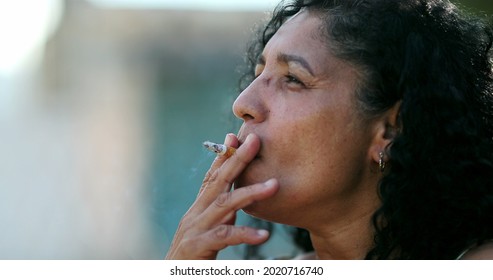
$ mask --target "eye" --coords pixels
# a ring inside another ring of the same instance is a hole
[[[286,81],[289,83],[298,85],[303,86],[304,86],[304,83],[300,81],[297,77],[291,74],[289,74],[284,77],[286,77]]]

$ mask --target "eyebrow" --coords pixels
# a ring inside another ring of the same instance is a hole
[[[314,77],[314,73],[310,65],[304,58],[300,56],[287,54],[283,53],[280,53],[277,57],[278,61],[286,63],[293,62],[298,64],[304,68]],[[257,64],[265,65],[265,59],[263,55],[262,55],[257,59]]]

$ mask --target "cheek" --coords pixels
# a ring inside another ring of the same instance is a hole
[[[314,160],[310,158],[315,158],[326,155],[335,145],[337,141],[337,135],[342,132],[333,133],[338,130],[335,125],[336,123],[334,118],[330,118],[326,112],[320,111],[318,112],[314,111],[309,114],[303,114],[299,113],[292,118],[284,118],[273,125],[272,133],[273,141],[279,149],[285,152],[286,160],[297,158],[298,163],[309,164]]]
[[[291,123],[288,125],[273,126],[270,142],[271,152],[276,154],[273,158],[274,162],[273,164],[278,166],[280,175],[285,178],[298,178],[304,180],[308,177],[312,177],[311,173],[316,173],[331,167],[332,163],[330,156],[336,148],[337,144],[333,136],[329,131],[333,131],[334,127],[323,118],[315,117],[310,118],[306,117],[301,120],[289,122],[287,119],[284,123]]]
[[[277,132],[271,134],[277,138],[272,139],[274,150],[278,153],[275,158],[279,160],[276,164],[283,167],[280,172],[284,178],[290,178],[290,182],[298,181],[303,184],[317,183],[321,180],[325,180],[325,182],[336,180],[339,175],[347,172],[348,165],[352,162],[352,158],[356,158],[360,160],[365,148],[358,141],[359,130],[355,129],[355,125],[351,122],[349,116],[340,111],[334,110],[329,111],[320,111],[297,119],[296,121],[287,119],[284,123],[290,123],[290,125],[282,125],[276,126],[273,130]]]

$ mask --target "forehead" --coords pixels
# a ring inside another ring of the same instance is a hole
[[[262,55],[267,58],[271,55],[276,55],[282,53],[303,57],[315,68],[315,72],[325,71],[332,63],[328,63],[329,60],[335,62],[337,59],[331,55],[329,46],[330,42],[324,34],[324,23],[320,17],[308,11],[301,11],[286,21],[279,29],[269,41],[265,47]]]
[[[277,34],[282,35],[287,35],[284,33],[291,33],[294,35],[305,35],[304,37],[307,39],[319,40],[320,43],[322,43],[321,39],[321,28],[323,23],[320,17],[311,12],[307,10],[302,10],[287,20],[278,30]]]
[[[318,17],[313,15],[307,11],[301,11],[286,21],[274,35],[266,46],[266,50],[274,42],[278,43],[280,42],[289,44],[292,48],[303,47],[308,43],[311,44],[316,44],[320,46],[325,43],[322,39],[322,33],[321,29],[322,25],[322,20]]]
[[[332,50],[331,41],[327,33],[324,19],[316,13],[305,10],[303,10],[292,17],[284,23],[269,41],[265,47],[263,53],[263,57],[268,62],[270,54],[274,57],[281,53],[303,57],[310,65],[313,70],[320,78],[325,77],[329,77],[334,80],[347,72],[351,72],[351,75],[359,76],[359,71],[357,71],[357,67],[339,58],[332,54]]]

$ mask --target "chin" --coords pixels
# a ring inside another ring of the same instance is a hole
[[[264,182],[270,178],[266,178],[262,173],[256,172],[250,168],[247,168],[243,173],[238,176],[234,182],[234,188],[236,189],[244,187],[255,184]]]
[[[257,201],[241,209],[243,212],[253,217],[271,222],[283,224],[291,226],[296,226],[301,227],[306,221],[303,217],[303,215],[297,215],[295,206],[290,203],[286,203],[286,201],[293,201],[286,196],[285,189],[281,188],[276,195],[265,200]],[[240,187],[246,185],[240,185],[239,189]]]
[[[265,211],[263,211],[262,202],[256,202],[242,209],[243,211],[244,212],[249,215],[259,219],[266,220],[273,222],[272,217],[268,217],[268,215],[265,215]]]
[[[260,202],[259,204],[264,204],[262,205],[251,205],[242,209],[242,211],[248,215],[258,219],[274,223],[277,223],[290,226],[296,226],[298,223],[294,220],[292,220],[289,216],[279,216],[276,214],[283,211],[272,210],[269,206],[268,209],[264,207],[265,203]]]
[[[243,208],[242,211],[249,215],[259,219],[266,220],[271,222],[282,223],[286,223],[287,221],[281,217],[278,217],[278,214],[284,212],[276,207],[276,200],[274,197],[269,199],[261,201],[256,202]]]

